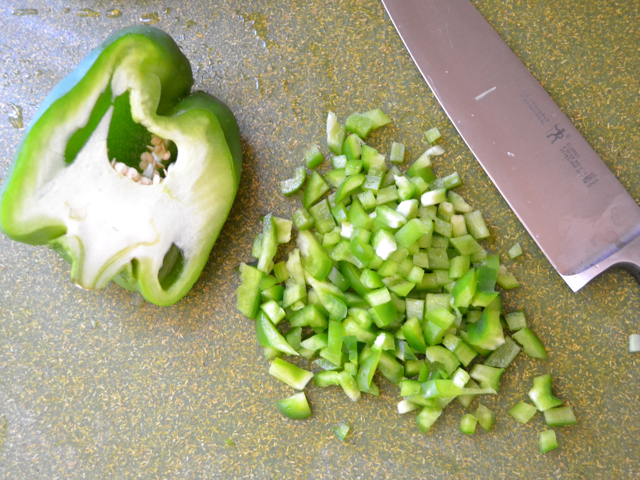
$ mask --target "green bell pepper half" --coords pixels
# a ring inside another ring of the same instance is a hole
[[[193,82],[190,64],[171,37],[160,30],[146,26],[137,26],[116,32],[89,54],[47,97],[26,130],[0,195],[0,230],[15,240],[35,245],[48,244],[70,262],[72,281],[84,289],[100,289],[112,280],[125,288],[140,292],[147,301],[160,305],[173,305],[189,291],[201,273],[232,206],[239,185],[242,163],[239,129],[233,114],[225,104],[204,92],[190,93]],[[114,160],[127,166],[132,176],[142,171],[140,156],[152,141],[152,134],[165,141],[171,155],[171,165],[164,165],[165,176],[156,184],[144,184],[117,171]]]

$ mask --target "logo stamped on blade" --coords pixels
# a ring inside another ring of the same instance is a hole
[[[565,136],[565,129],[560,127],[556,124],[552,130],[546,135],[546,137],[551,139],[551,144],[553,144],[558,140],[563,139]]]
[[[598,183],[598,178],[595,172],[586,170],[581,161],[581,157],[577,148],[570,142],[571,136],[565,127],[560,124],[554,124],[551,128],[546,131],[545,136],[548,142],[552,145],[556,146],[564,159],[573,170],[576,175],[587,188],[591,188]],[[528,93],[521,93],[519,97],[541,125],[546,125],[550,123],[550,118],[538,104]]]

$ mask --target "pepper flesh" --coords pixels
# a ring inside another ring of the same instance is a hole
[[[238,188],[242,163],[239,133],[235,118],[226,105],[203,91],[189,94],[193,81],[189,62],[172,39],[160,30],[142,25],[117,32],[94,50],[45,100],[26,131],[3,189],[0,207],[0,229],[13,239],[31,244],[48,244],[72,264],[71,273],[73,282],[86,289],[100,289],[112,280],[128,289],[140,292],[148,301],[161,305],[172,305],[187,293],[200,275],[230,210]],[[142,185],[119,173],[109,164],[116,152],[130,146],[138,156],[144,151],[151,133],[176,145],[178,155],[160,184]],[[141,132],[147,136],[141,142],[137,137]]]

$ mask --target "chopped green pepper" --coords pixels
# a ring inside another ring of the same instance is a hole
[[[546,453],[557,448],[558,446],[556,435],[554,430],[548,430],[544,431],[541,431],[539,435],[539,449],[540,453]]]
[[[520,401],[510,409],[508,413],[518,422],[524,424],[528,422],[535,414],[537,412],[537,408],[523,401]]]
[[[15,240],[31,244],[48,244],[72,264],[71,275],[73,282],[86,289],[100,289],[112,280],[125,288],[140,292],[146,300],[159,305],[172,305],[187,293],[199,277],[232,206],[239,185],[242,163],[239,130],[233,114],[222,102],[202,92],[190,93],[193,80],[189,62],[172,39],[159,29],[139,25],[116,32],[90,53],[81,64],[58,85],[44,101],[25,133],[2,191],[0,206],[0,230]]]
[[[276,407],[282,414],[288,418],[296,420],[304,419],[310,417],[312,413],[305,395],[304,392],[298,392],[284,399],[276,401]]]

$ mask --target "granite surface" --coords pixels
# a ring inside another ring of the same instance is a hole
[[[409,57],[380,2],[373,0],[316,1],[155,1],[9,0],[0,5],[0,184],[4,179],[22,133],[46,94],[94,47],[119,27],[147,23],[163,29],[173,36],[192,63],[197,87],[223,99],[237,115],[243,139],[244,169],[238,198],[207,266],[193,290],[174,307],[159,308],[112,284],[100,292],[81,291],[70,283],[68,265],[49,248],[23,245],[0,235],[0,479],[149,478],[346,478],[633,478],[640,469],[640,357],[627,352],[628,334],[640,332],[640,296],[637,281],[624,271],[610,271],[574,295],[547,262],[453,129]],[[397,415],[398,389],[380,377],[381,397],[365,396],[355,405],[337,389],[307,388],[314,416],[299,423],[282,418],[273,403],[292,391],[271,376],[250,322],[235,311],[236,266],[247,259],[263,214],[289,216],[298,203],[280,196],[277,183],[291,174],[308,145],[316,141],[327,154],[323,133],[328,109],[340,116],[380,106],[394,123],[372,136],[371,144],[387,152],[392,140],[406,143],[409,157],[415,159],[425,146],[421,133],[433,126],[441,128],[446,155],[436,162],[435,172],[443,176],[457,170],[466,182],[459,192],[483,211],[495,237],[494,250],[504,252],[517,241],[523,246],[524,257],[507,263],[522,287],[504,295],[506,310],[523,309],[550,354],[545,362],[520,355],[503,377],[500,394],[481,401],[496,413],[496,428],[470,436],[459,434],[458,423],[465,410],[454,401],[427,435],[419,432],[412,415]],[[640,199],[640,26],[639,1],[600,2],[479,0],[474,3],[532,71],[636,200]],[[560,448],[546,455],[538,454],[538,433],[546,427],[540,413],[526,425],[517,424],[506,411],[527,395],[533,375],[552,373],[555,393],[573,407],[580,424],[556,429]],[[331,429],[340,422],[351,424],[351,433],[340,443]]]

